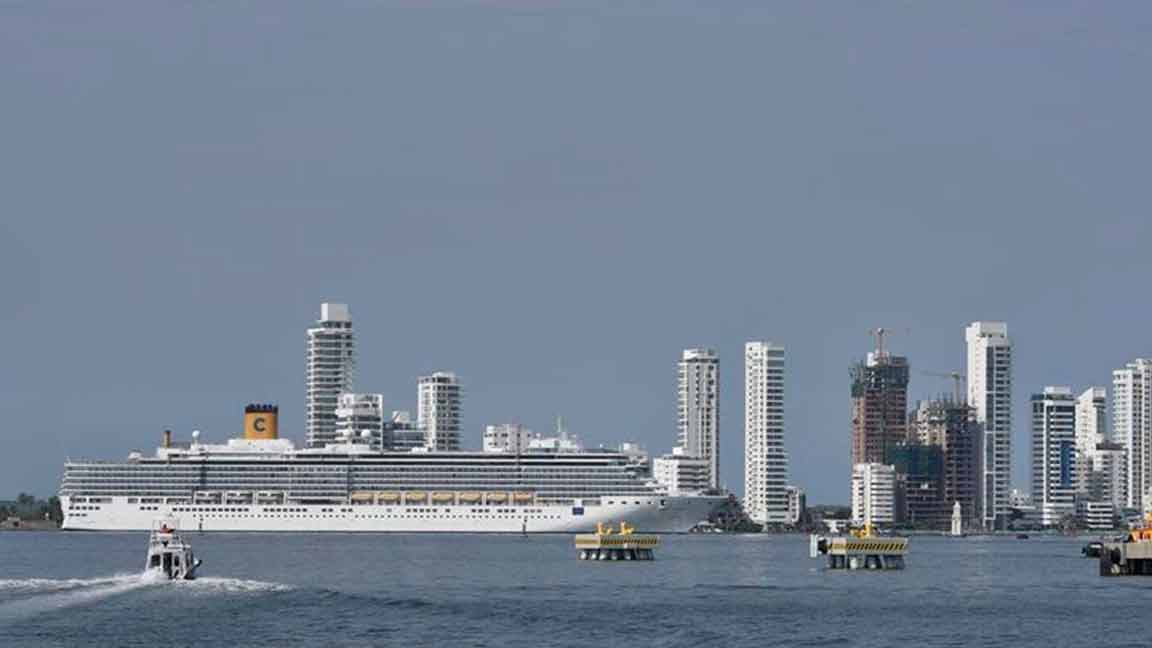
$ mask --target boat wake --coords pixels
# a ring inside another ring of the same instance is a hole
[[[154,572],[146,572],[91,579],[65,579],[61,580],[41,579],[0,580],[0,592],[21,597],[12,601],[0,603],[0,621],[29,616],[64,608],[96,602],[164,581],[161,574]]]
[[[0,593],[17,595],[26,594],[49,593],[89,587],[112,585],[122,582],[127,579],[137,578],[140,576],[124,574],[101,578],[87,579],[47,579],[39,578],[17,579],[0,579]]]
[[[193,580],[185,581],[173,581],[172,585],[179,588],[188,590],[195,594],[236,593],[282,592],[294,590],[292,586],[282,584],[251,580],[215,577],[199,577]]]

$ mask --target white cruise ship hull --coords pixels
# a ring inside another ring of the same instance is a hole
[[[316,505],[294,504],[275,505],[163,504],[142,505],[121,497],[104,498],[99,502],[74,502],[67,496],[60,498],[65,515],[63,528],[71,530],[116,531],[148,530],[158,516],[174,518],[185,531],[224,532],[401,532],[489,533],[577,533],[594,531],[598,522],[613,524],[625,521],[639,532],[662,533],[682,533],[708,517],[711,511],[727,499],[719,496],[637,496],[615,497],[609,496],[579,504],[480,505]]]

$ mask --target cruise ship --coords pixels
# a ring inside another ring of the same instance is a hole
[[[598,524],[624,521],[641,532],[685,533],[728,499],[722,495],[670,494],[647,478],[630,454],[608,450],[584,450],[577,452],[533,451],[514,453],[455,451],[384,452],[351,440],[318,448],[298,448],[289,440],[267,436],[268,426],[259,420],[246,423],[245,436],[219,444],[201,443],[196,432],[189,444],[173,444],[169,433],[152,457],[132,452],[125,461],[66,461],[60,494],[66,530],[147,530],[159,515],[177,519],[182,530],[217,531],[564,533],[591,532]]]

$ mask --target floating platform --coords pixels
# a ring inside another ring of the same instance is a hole
[[[659,536],[653,535],[634,534],[632,529],[622,522],[618,533],[613,533],[611,528],[599,523],[596,534],[581,534],[575,536],[574,542],[580,560],[615,561],[654,561],[654,551],[660,542]]]
[[[877,537],[869,535],[824,537],[816,535],[810,536],[810,555],[813,559],[825,554],[828,558],[828,568],[840,570],[896,570],[905,568],[905,558],[908,548],[908,539],[900,537]]]
[[[1143,528],[1132,530],[1123,541],[1102,543],[1099,555],[1100,576],[1152,576],[1152,516],[1150,516]]]
[[[1100,559],[1100,576],[1152,576],[1152,542],[1118,542],[1116,543],[1104,543],[1099,555]]]

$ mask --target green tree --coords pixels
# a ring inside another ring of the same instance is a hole
[[[47,506],[47,511],[49,519],[59,524],[61,524],[63,520],[63,516],[61,504],[59,499],[57,496],[53,496],[48,499]]]

